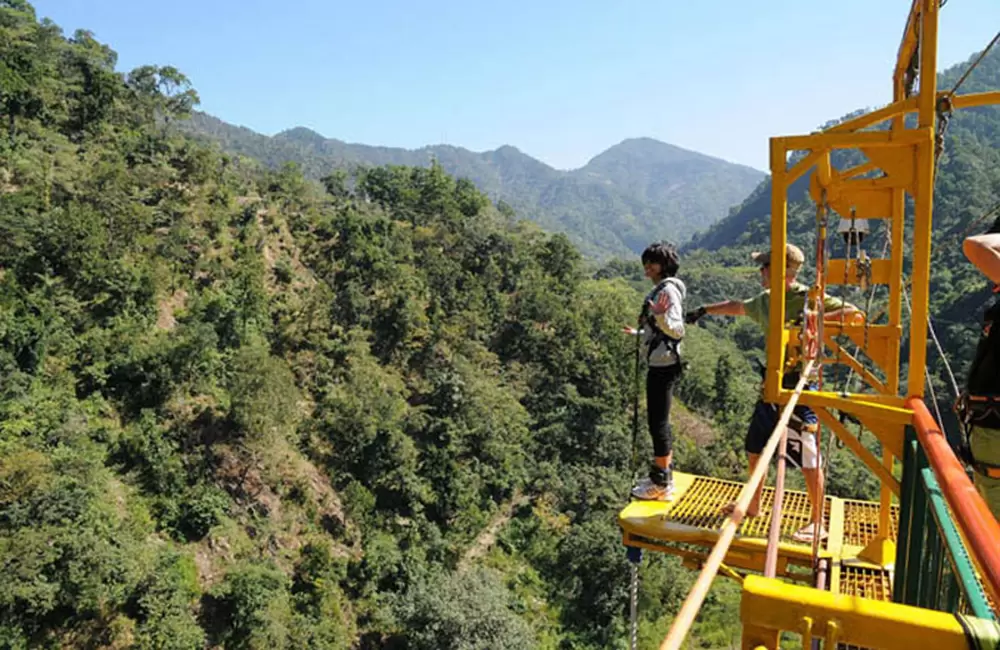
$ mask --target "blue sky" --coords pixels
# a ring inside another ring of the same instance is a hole
[[[201,110],[268,135],[296,126],[307,126],[328,137],[368,144],[413,148],[445,142],[481,152],[507,143],[559,169],[575,168],[623,138],[646,136],[765,170],[769,136],[805,133],[854,109],[884,104],[891,98],[891,72],[910,0],[842,0],[834,2],[715,0],[510,0],[499,2],[460,0],[290,0],[286,2],[219,0],[33,0],[38,15],[51,18],[68,33],[85,27],[118,52],[122,71],[147,63],[175,65],[191,79],[201,98]],[[995,0],[951,0],[942,10],[938,67],[959,63],[986,45],[1000,27],[1000,3]]]

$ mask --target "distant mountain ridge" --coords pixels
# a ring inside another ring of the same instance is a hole
[[[306,175],[317,180],[335,169],[359,165],[403,165],[426,166],[435,158],[450,175],[467,178],[494,201],[506,201],[521,217],[534,221],[547,230],[566,233],[585,254],[599,258],[636,255],[651,241],[666,239],[682,244],[697,232],[722,219],[767,176],[761,171],[648,138],[630,138],[604,151],[576,170],[558,170],[507,144],[491,151],[477,152],[451,145],[430,145],[414,150],[357,144],[326,137],[305,127],[294,127],[269,137],[197,111],[181,129],[214,141],[227,151],[255,158],[271,168],[292,160],[301,165]]]

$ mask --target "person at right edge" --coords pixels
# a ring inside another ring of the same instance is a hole
[[[956,405],[956,410],[966,429],[968,444],[966,458],[972,467],[974,483],[995,517],[1000,521],[1000,328],[993,325],[1000,319],[1000,300],[995,299],[985,311],[982,330],[968,375],[965,388]],[[986,233],[968,237],[963,242],[963,251],[971,263],[989,279],[994,295],[1000,292],[1000,216]]]

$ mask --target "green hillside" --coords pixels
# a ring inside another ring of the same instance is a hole
[[[550,232],[562,232],[588,256],[599,258],[640,252],[652,240],[666,238],[679,243],[726,215],[764,176],[763,172],[646,138],[629,139],[605,151],[581,168],[570,171],[558,171],[508,145],[482,154],[451,146],[439,145],[413,150],[352,144],[324,137],[306,128],[294,128],[269,137],[227,123],[203,113],[196,113],[181,128],[219,143],[226,151],[252,157],[275,169],[290,160],[299,164],[308,178],[320,179],[336,169],[386,165],[426,166],[436,159],[448,174],[469,179],[492,200],[508,203],[520,216],[534,221]]]
[[[221,147],[182,130],[199,99],[181,70],[156,65],[116,73],[117,54],[83,30],[68,36],[22,0],[0,0],[0,598],[0,648],[283,649],[601,649],[626,647],[629,571],[616,519],[634,475],[633,458],[651,454],[644,428],[633,450],[634,349],[620,327],[632,323],[649,285],[634,254],[595,263],[565,234],[546,232],[525,210],[486,187],[515,188],[530,205],[585,206],[559,217],[593,236],[626,233],[623,223],[591,219],[634,204],[649,209],[707,209],[695,187],[723,187],[728,172],[696,154],[648,140],[627,140],[574,172],[557,172],[508,146],[482,155],[451,147],[418,153],[337,143],[300,128],[270,139],[194,114],[197,130],[216,129]],[[742,441],[759,384],[751,360],[763,350],[763,335],[752,323],[708,318],[686,335],[685,356],[693,362],[679,384],[673,420],[677,469],[730,478],[747,477]],[[934,304],[948,352],[960,361],[972,344],[973,315],[986,295],[956,243],[964,226],[996,199],[999,114],[984,108],[953,120],[939,181]],[[759,213],[765,186],[684,255],[680,275],[688,285],[687,306],[756,291],[757,273],[747,265],[747,250],[766,244],[767,215]],[[640,644],[654,648],[663,638],[695,576],[676,559],[649,553],[640,571]],[[739,643],[738,584],[720,579],[712,590],[690,636],[693,648],[735,647]],[[827,485],[830,494],[872,499],[878,486],[848,451],[832,448]],[[802,201],[793,208],[794,236],[807,247],[812,206]],[[996,56],[966,84],[1000,86]],[[632,212],[641,245],[656,234]],[[789,488],[801,489],[801,473],[791,472]]]
[[[118,74],[115,52],[83,31],[66,36],[23,1],[0,1],[0,120],[0,449],[0,648],[269,648],[609,648],[625,643],[628,567],[615,519],[632,482],[633,351],[620,326],[632,322],[648,284],[585,273],[582,256],[563,235],[550,235],[496,207],[470,181],[450,177],[441,166],[375,166],[347,179],[331,176],[323,193],[292,164],[268,171],[181,136],[168,126],[186,117],[198,98],[181,71],[153,65]],[[695,330],[686,344],[699,363],[681,383],[675,426],[679,468],[737,476],[745,470],[733,436],[754,398],[754,372],[735,343]],[[647,644],[663,635],[693,577],[675,558],[653,557],[642,568],[641,636]],[[735,584],[718,584],[693,636],[708,645],[730,645],[738,638]],[[649,457],[649,438],[642,432],[638,455]],[[720,400],[733,405],[716,417]]]

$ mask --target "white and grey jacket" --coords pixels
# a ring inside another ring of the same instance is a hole
[[[669,277],[658,283],[646,297],[643,309],[643,319],[638,334],[643,337],[642,342],[649,367],[667,367],[678,363],[681,344],[679,340],[684,337],[685,331],[683,312],[683,301],[686,296],[686,288],[683,282],[675,277]],[[668,298],[668,310],[662,314],[654,314],[649,308],[649,301],[655,303],[660,293],[666,291]],[[664,334],[678,340],[676,344],[677,352],[650,326],[648,319],[654,319],[657,326]],[[651,351],[649,345],[656,345]]]

